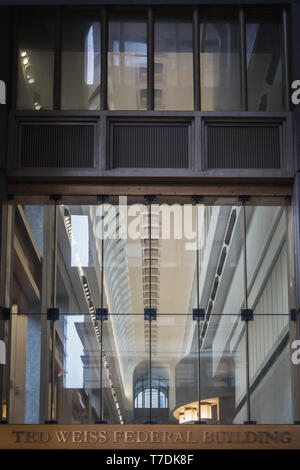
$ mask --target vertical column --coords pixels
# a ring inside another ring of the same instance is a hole
[[[243,257],[244,291],[244,307],[241,311],[241,320],[245,322],[245,361],[246,383],[246,408],[247,418],[244,422],[244,424],[256,424],[256,422],[251,420],[251,407],[250,384],[249,354],[249,321],[253,321],[253,310],[249,309],[248,302],[248,291],[247,287],[248,283],[247,276],[247,245],[246,241],[247,233],[246,208],[246,203],[249,202],[250,198],[249,196],[240,196],[239,201],[242,205],[242,213],[243,235]]]
[[[102,7],[101,12],[101,69],[101,73],[100,96],[100,110],[107,110],[108,105],[107,104],[107,84],[108,64],[107,60],[108,50],[108,29],[107,12],[106,7]]]
[[[287,113],[290,109],[290,89],[289,68],[289,57],[288,53],[289,47],[288,42],[288,16],[287,9],[283,7],[282,14],[282,41],[283,75],[284,97],[284,109]]]
[[[245,18],[244,9],[240,7],[239,14],[239,19],[240,41],[240,54],[241,66],[240,64],[241,70],[241,107],[242,111],[247,111],[248,107],[248,103],[247,80],[247,72],[246,49],[246,35]]]
[[[149,209],[148,215],[149,237],[149,296],[150,302],[148,307],[144,309],[144,320],[149,322],[149,382],[150,398],[149,419],[147,424],[156,424],[152,418],[152,336],[151,338],[152,330],[152,321],[156,320],[157,313],[156,308],[152,308],[152,248],[151,244],[152,240],[152,203],[156,200],[156,196],[152,195],[147,195],[144,199],[148,205]]]
[[[50,413],[49,418],[46,422],[46,424],[57,424],[56,415],[55,396],[56,392],[55,387],[55,361],[56,339],[56,328],[55,323],[59,318],[59,310],[56,306],[57,288],[57,263],[58,249],[57,245],[58,231],[58,204],[62,197],[58,195],[51,195],[50,200],[54,202],[54,233],[53,237],[54,241],[53,252],[53,262],[52,267],[53,271],[52,276],[52,307],[47,309],[47,320],[50,321],[51,327],[52,346],[51,353],[51,371],[50,394]]]
[[[198,7],[195,7],[193,11],[193,74],[194,96],[194,110],[197,111],[201,109],[201,101],[200,78],[200,41],[199,20],[199,16]]]
[[[205,321],[205,310],[200,307],[199,277],[200,276],[199,255],[200,246],[199,243],[200,234],[199,227],[199,206],[203,201],[203,196],[193,196],[191,201],[195,204],[196,214],[196,285],[197,283],[196,290],[197,307],[193,309],[193,321],[197,321],[197,367],[198,379],[197,383],[198,401],[198,419],[194,424],[206,424],[206,421],[202,421],[201,416],[201,349],[200,326],[200,321]]]
[[[154,18],[153,7],[148,7],[147,12],[147,110],[149,111],[154,110]]]
[[[108,200],[108,196],[102,195],[97,196],[97,201],[101,204],[102,208],[101,235],[101,271],[100,275],[101,281],[100,304],[100,308],[96,308],[96,320],[100,322],[100,336],[99,341],[100,353],[100,357],[99,380],[100,378],[99,387],[99,420],[97,420],[95,424],[108,424],[104,419],[103,391],[103,357],[104,353],[103,342],[103,322],[108,319],[108,309],[104,307],[104,207],[104,203]]]
[[[61,60],[62,38],[62,18],[61,9],[58,5],[56,8],[56,13],[55,36],[55,43],[54,66],[54,78],[53,101],[53,110],[60,110],[61,92]]]

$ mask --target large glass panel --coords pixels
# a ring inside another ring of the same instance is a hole
[[[248,96],[248,109],[251,111],[281,111],[283,107],[282,65],[281,52],[281,27],[280,22],[264,21],[249,21],[246,25],[247,68]]]
[[[176,424],[193,423],[200,419],[211,424],[240,424],[247,420],[247,352],[249,361],[251,419],[260,424],[293,423],[293,408],[289,327],[289,289],[287,223],[287,208],[283,206],[241,206],[234,197],[229,200],[220,199],[216,205],[192,204],[190,199],[158,197],[151,205],[151,226],[149,200],[113,197],[103,204],[62,204],[57,208],[58,222],[56,286],[56,304],[60,312],[59,320],[53,323],[47,319],[47,308],[52,306],[54,246],[54,206],[15,206],[12,308],[11,328],[9,419],[11,423],[38,423],[49,419],[51,390],[55,409],[55,420],[65,424],[86,424],[101,420],[111,424],[143,424],[147,423]],[[241,320],[241,309],[245,307],[244,270],[244,213],[246,217],[246,242],[248,307],[254,310],[254,320],[247,323]],[[108,316],[101,321],[96,315],[100,307],[108,308]],[[156,309],[156,318],[145,318],[144,309]],[[194,310],[204,308],[204,317],[197,323]],[[54,353],[52,357],[52,328],[54,324]],[[247,328],[249,344],[246,350]],[[54,371],[52,384],[52,362]],[[198,412],[199,399],[201,416]]]
[[[55,19],[53,10],[43,9],[28,9],[19,14],[18,33],[18,71],[17,94],[17,109],[32,109],[36,110],[49,109],[53,109],[54,66]]]
[[[62,109],[87,110],[94,110],[100,108],[100,24],[98,12],[77,10],[73,11],[67,10],[63,23],[62,42],[62,76],[61,105]]]
[[[243,305],[244,297],[243,270],[244,266],[243,245],[243,222],[241,208],[237,205],[229,205],[223,206],[204,206],[203,228],[200,235],[199,272],[199,302],[201,307],[205,308],[205,321],[200,324],[201,354],[201,399],[210,403],[214,400],[215,411],[211,410],[209,417],[201,416],[204,421],[225,424],[238,424],[243,422],[244,418],[240,412],[242,397],[242,388],[245,383],[246,372],[245,365],[244,326],[240,318],[240,310]],[[193,290],[193,306],[196,306],[197,283]]]
[[[10,377],[10,399],[9,422],[14,423],[40,423],[40,410],[41,384],[40,380],[42,339],[42,327],[45,316],[41,315],[48,294],[43,288],[45,280],[43,267],[47,262],[47,251],[49,247],[44,247],[44,233],[46,216],[48,227],[52,222],[53,212],[48,211],[49,208],[42,206],[30,206],[24,205],[15,207],[14,233],[14,243],[12,297]]]
[[[146,21],[142,16],[125,19],[113,18],[109,21],[108,71],[108,106],[110,110],[143,110],[147,109],[147,42],[146,38],[147,32]]]
[[[155,109],[160,110],[193,110],[193,64],[192,41],[192,27],[191,18],[177,17],[166,17],[159,15],[155,22],[155,57],[154,55],[155,69],[154,85],[155,89]]]
[[[251,418],[259,424],[287,424],[293,422],[293,414],[291,382],[292,365],[290,356],[289,317],[289,276],[287,228],[287,208],[276,206],[246,207],[247,223],[247,267],[248,289],[248,304],[254,311],[254,321],[249,322],[249,347]]]
[[[239,43],[238,22],[233,20],[219,20],[207,19],[200,22],[200,63],[201,85],[201,109],[204,111],[231,111],[240,109],[240,58]]]

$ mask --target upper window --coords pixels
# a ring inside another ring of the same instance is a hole
[[[155,105],[155,109],[160,110],[193,110],[193,61],[192,38],[192,25],[191,18],[185,18],[181,16],[171,18],[165,16],[158,16],[155,22],[155,42],[154,71]]]
[[[200,110],[205,112],[260,111],[277,112],[289,107],[284,101],[283,87],[288,82],[283,64],[288,60],[283,54],[287,47],[282,31],[285,27],[285,16],[275,10],[268,16],[262,11],[245,8],[244,13],[237,8],[194,10],[191,6],[178,8],[156,7],[148,13],[142,8],[77,7],[31,8],[18,9],[17,18],[17,51],[18,57],[17,108],[27,110],[104,110],[119,111],[124,110],[187,111]],[[101,8],[106,8],[107,14],[101,14]]]
[[[100,109],[100,26],[99,15],[97,11],[93,12],[89,11],[75,10],[66,13],[63,24],[62,53],[62,71],[61,78],[62,82],[61,99],[61,105],[62,109],[89,109],[91,110]]]
[[[22,18],[19,16],[18,31],[18,62],[17,95],[17,106],[19,109],[34,110],[53,109],[54,61],[55,25],[53,9],[28,9],[22,10]]]
[[[126,19],[112,18],[109,24],[108,68],[108,106],[110,110],[130,110],[147,109],[147,102],[145,98],[147,85],[147,33],[146,20],[140,17]]]
[[[200,82],[201,92],[201,109],[205,111],[227,111],[240,109],[240,64],[239,35],[238,22],[233,20],[222,21],[209,19],[200,23],[200,72],[201,78]]]
[[[279,111],[283,109],[282,63],[281,54],[281,30],[279,22],[269,21],[260,22],[256,20],[246,23],[247,65],[248,103],[248,109],[252,111]]]

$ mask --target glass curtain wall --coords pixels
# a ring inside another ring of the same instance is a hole
[[[287,424],[293,422],[292,366],[290,351],[290,338],[289,250],[287,232],[289,206],[280,205],[245,205],[237,199],[216,201],[210,205],[198,199],[161,197],[144,199],[110,197],[88,204],[59,201],[55,205],[15,205],[14,257],[12,291],[11,340],[10,365],[6,367],[6,376],[10,375],[9,423],[41,423],[51,420],[66,424],[85,424],[99,422],[113,424],[155,423],[174,424],[205,422],[213,424],[240,424],[251,421],[260,424]]]
[[[200,111],[261,111],[274,112],[283,110],[283,90],[286,79],[283,75],[284,51],[287,46],[284,42],[282,12],[275,9],[267,17],[265,11],[257,11],[254,15],[252,10],[245,8],[241,16],[241,10],[199,9],[196,16],[193,8],[154,8],[150,15],[143,9],[108,8],[102,16],[102,8],[34,8],[20,9],[16,15],[17,109],[30,110],[53,110],[53,100],[57,110],[100,110],[101,58],[103,65],[102,85],[101,95],[103,100],[102,107],[112,111],[132,110],[183,111],[194,110],[195,86],[200,92]],[[101,29],[104,39],[101,47]],[[243,94],[245,103],[240,101]]]

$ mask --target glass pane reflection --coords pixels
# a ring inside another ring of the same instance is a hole
[[[146,22],[141,18],[137,19],[120,20],[112,19],[109,23],[108,71],[108,106],[110,110],[143,110],[147,109],[147,31]]]
[[[182,19],[162,18],[158,18],[155,23],[155,54],[154,58],[155,66],[155,109],[160,110],[193,110],[193,64],[192,41],[192,25],[190,21]]]
[[[200,62],[201,84],[201,109],[204,111],[227,111],[240,109],[240,59],[239,46],[238,23],[234,21],[208,21],[200,24]]]
[[[26,11],[22,11],[22,17],[19,22],[18,29],[18,71],[17,94],[17,109],[33,109],[35,110],[53,109],[54,68],[55,17],[53,10],[47,10],[31,9]]]
[[[59,205],[58,212],[57,306],[60,310],[59,320],[55,322],[55,358],[54,381],[56,418],[60,424],[92,424],[101,417],[100,395],[102,389],[103,405],[103,419],[109,423],[142,424],[148,423],[167,424],[193,423],[199,419],[198,407],[200,399],[201,420],[214,424],[240,424],[246,420],[246,329],[240,313],[244,305],[244,256],[243,207],[235,205],[198,206],[199,226],[199,278],[197,274],[196,229],[196,206],[191,204],[163,204],[163,198],[151,206],[151,245],[149,239],[149,205],[124,198],[118,203],[99,205]],[[282,206],[247,206],[246,211],[247,290],[249,308],[254,309],[254,320],[248,323],[251,419],[260,423],[292,423],[292,386],[289,341],[289,284],[287,230],[287,208]],[[13,304],[11,362],[11,376],[9,422],[14,423],[44,423],[49,405],[48,389],[51,383],[51,351],[50,324],[45,312],[51,304],[54,206],[19,206],[15,208],[14,257],[12,293]],[[205,315],[198,325],[192,314],[197,304],[197,290],[201,309],[205,309]],[[151,323],[145,319],[144,308],[156,308],[157,317]],[[96,316],[96,308],[108,307],[108,318],[101,322]],[[100,349],[101,343],[103,348],[102,367]]]
[[[247,67],[248,91],[248,109],[251,111],[279,111],[283,109],[282,65],[281,54],[281,27],[280,22],[248,22],[246,26]]]
[[[62,109],[72,109],[76,110],[87,109],[91,110],[100,109],[100,24],[97,12],[93,13],[88,13],[84,11],[78,11],[74,12],[68,12],[64,20],[63,25],[62,56],[62,100],[61,105]]]

